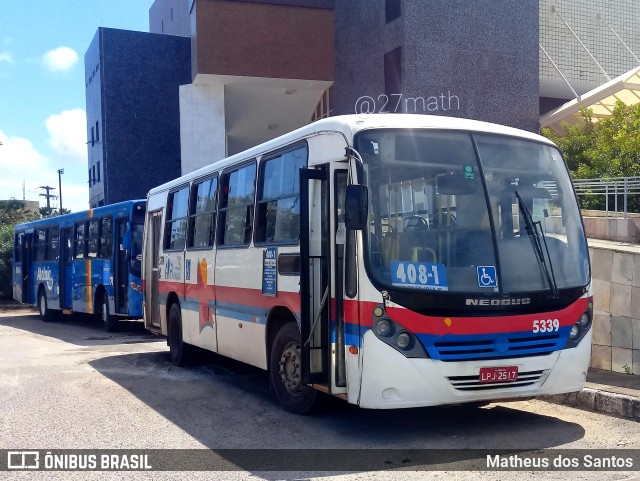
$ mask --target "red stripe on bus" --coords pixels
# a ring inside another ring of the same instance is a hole
[[[388,316],[409,330],[417,334],[452,335],[492,334],[493,333],[531,331],[534,320],[549,320],[558,319],[560,326],[570,326],[576,323],[588,307],[588,299],[580,298],[576,302],[561,310],[519,315],[510,315],[495,317],[445,317],[425,316],[407,309],[388,307],[387,312]],[[366,327],[372,327],[373,309],[381,303],[373,302],[360,302],[346,300],[345,309],[347,322],[352,322],[359,307],[361,313],[360,324]]]
[[[300,297],[298,293],[282,291],[278,292],[276,297],[268,296],[264,296],[260,289],[254,289],[235,287],[206,285],[206,290],[211,300],[215,299],[222,302],[268,309],[277,306],[285,306],[296,313],[300,313]],[[187,297],[202,298],[202,291],[203,287],[195,284],[184,284],[179,282],[167,281],[159,281],[159,292],[166,294],[171,292],[175,292],[182,297]]]
[[[465,335],[531,331],[535,320],[549,320],[558,319],[560,326],[570,326],[575,324],[588,307],[588,299],[580,298],[576,302],[561,310],[519,315],[491,316],[481,317],[425,316],[407,309],[391,307],[386,308],[388,316],[415,334],[448,335]],[[222,286],[207,286],[207,291],[211,292],[210,299],[217,299],[222,302],[268,309],[277,306],[285,306],[296,313],[300,312],[300,298],[299,293],[279,291],[277,297],[264,296],[259,289]],[[358,315],[361,326],[372,327],[373,316],[372,310],[381,303],[345,299],[344,305],[345,313],[345,322],[349,324],[358,324]],[[159,291],[163,293],[175,292],[179,294],[186,291],[188,297],[198,297],[189,295],[194,284],[184,284],[177,282],[159,281]],[[333,314],[335,309],[332,305]]]

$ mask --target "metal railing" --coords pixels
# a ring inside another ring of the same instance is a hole
[[[640,177],[620,177],[616,178],[572,179],[578,198],[594,197],[603,196],[605,211],[610,212],[610,208],[613,203],[613,212],[618,216],[619,208],[619,204],[622,204],[622,211],[624,218],[628,217],[630,198],[636,203],[640,200],[640,189]]]

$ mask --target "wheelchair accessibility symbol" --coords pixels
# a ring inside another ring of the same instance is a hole
[[[497,277],[496,270],[495,266],[477,266],[478,287],[496,288],[498,284],[497,281]]]

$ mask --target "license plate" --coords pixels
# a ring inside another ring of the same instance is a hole
[[[490,383],[509,382],[516,381],[518,376],[518,366],[507,366],[505,367],[490,367],[480,368],[480,383]]]

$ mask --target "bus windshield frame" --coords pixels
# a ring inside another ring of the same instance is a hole
[[[577,201],[565,162],[559,150],[550,144],[529,139],[499,134],[460,130],[418,129],[368,129],[355,134],[354,145],[363,158],[364,178],[369,190],[369,227],[363,231],[364,261],[368,277],[378,290],[388,292],[393,301],[422,313],[442,308],[441,303],[446,300],[448,312],[467,310],[476,298],[521,299],[526,301],[493,303],[494,308],[509,306],[510,311],[531,309],[532,299],[550,308],[568,305],[586,291],[590,276],[590,268],[586,238]],[[526,216],[534,223],[544,249],[540,250],[531,235]],[[550,271],[558,278],[550,282]]]

